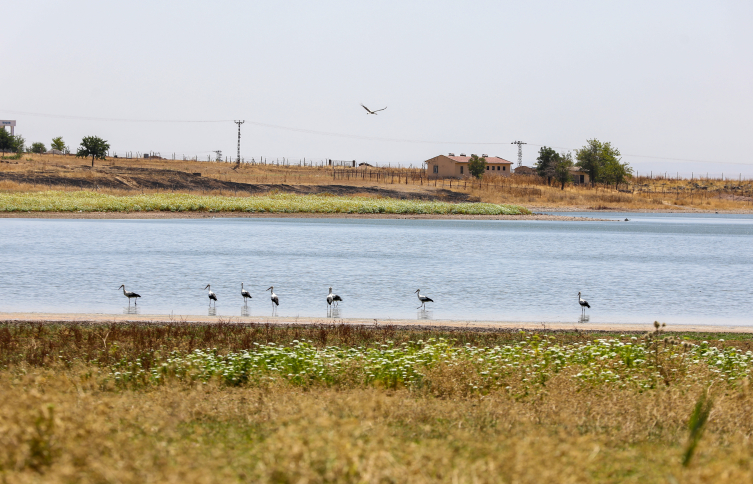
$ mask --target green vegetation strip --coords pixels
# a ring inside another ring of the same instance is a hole
[[[733,348],[719,349],[704,342],[697,345],[669,338],[657,339],[658,333],[641,338],[620,339],[599,339],[589,343],[558,344],[553,337],[528,336],[520,343],[490,347],[454,346],[443,338],[403,343],[399,347],[389,342],[375,347],[333,347],[317,348],[307,341],[294,341],[291,345],[262,344],[254,343],[254,349],[221,355],[217,350],[196,350],[190,353],[173,352],[163,355],[143,355],[149,365],[142,365],[142,358],[132,359],[124,358],[110,367],[110,376],[119,386],[137,386],[157,384],[175,378],[186,381],[208,381],[214,379],[228,386],[251,385],[278,379],[297,385],[362,383],[389,386],[423,387],[428,384],[427,372],[438,365],[459,366],[476,371],[465,371],[469,392],[487,393],[496,389],[511,390],[508,384],[521,383],[526,387],[543,386],[555,374],[567,370],[567,374],[586,385],[603,385],[642,391],[682,380],[688,385],[701,368],[708,370],[720,384],[736,384],[749,376],[753,360],[753,354]]]
[[[240,197],[204,196],[176,193],[124,196],[117,196],[85,191],[66,192],[62,191],[44,191],[21,193],[0,193],[0,212],[149,212],[158,211],[181,212],[317,213],[400,214],[457,214],[480,215],[517,215],[530,213],[527,209],[518,206],[483,203],[452,203],[433,201],[401,200],[388,198],[348,197],[320,195],[275,194],[264,196]]]

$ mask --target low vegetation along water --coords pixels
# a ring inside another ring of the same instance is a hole
[[[248,197],[205,196],[175,193],[166,193],[143,195],[117,196],[87,191],[46,191],[22,193],[0,193],[0,212],[153,212],[158,211],[179,212],[319,213],[398,214],[461,214],[484,215],[513,215],[530,213],[525,208],[513,205],[502,205],[486,203],[453,203],[434,201],[403,200],[387,198],[348,197],[325,195],[310,195],[278,194]]]
[[[0,219],[0,261],[5,276],[0,281],[0,312],[124,313],[225,316],[272,316],[268,287],[273,285],[281,303],[276,312],[281,317],[327,317],[326,296],[330,285],[343,299],[336,317],[478,320],[579,322],[578,291],[590,303],[587,323],[649,323],[655,320],[669,323],[750,324],[753,303],[753,216],[691,215],[661,216],[621,213],[621,221],[602,222],[313,219],[88,220]],[[121,285],[142,295],[136,308],[117,288]],[[418,289],[434,300],[423,312],[414,293]],[[219,298],[210,310],[205,285],[209,284]],[[240,292],[241,282],[253,297],[245,307]]]

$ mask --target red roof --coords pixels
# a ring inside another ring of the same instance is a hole
[[[498,157],[492,156],[487,156],[486,159],[487,164],[512,164],[512,162],[506,160]],[[471,160],[471,156],[446,156],[456,162],[462,163],[466,163]]]

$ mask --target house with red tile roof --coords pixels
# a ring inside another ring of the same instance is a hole
[[[472,158],[461,152],[457,157],[453,152],[447,155],[440,155],[425,161],[428,177],[433,178],[461,178],[469,176],[468,163]],[[499,157],[484,154],[479,157],[485,158],[487,163],[486,170],[483,176],[510,176],[512,173],[511,169],[513,163]]]

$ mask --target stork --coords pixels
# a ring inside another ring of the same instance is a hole
[[[334,303],[332,302],[338,303],[342,300],[340,296],[332,293],[332,287],[329,287],[329,293],[326,299],[329,307],[330,306]],[[338,305],[337,303],[336,306]]]
[[[241,287],[241,294],[244,299],[244,304],[247,304],[247,299],[252,297],[248,291],[244,289],[244,285],[242,282]]]
[[[212,301],[215,301],[215,305],[216,307],[217,296],[211,289],[210,285],[209,284],[203,289],[207,289],[208,291],[208,293],[209,303],[211,307]]]
[[[129,307],[131,298],[140,298],[141,296],[138,294],[134,292],[126,291],[124,285],[122,285],[117,289],[123,289],[124,296],[128,297]],[[136,299],[134,303],[135,306],[137,303],[137,299]]]
[[[582,313],[585,314],[585,308],[590,308],[590,306],[588,302],[581,297],[581,292],[578,293],[579,303],[582,308]]]
[[[279,306],[279,300],[278,296],[274,293],[273,286],[271,286],[266,290],[271,292],[270,298],[273,304],[273,310],[274,312],[276,306]]]
[[[366,107],[365,105],[361,104],[361,105],[367,112],[367,114],[370,114],[375,115],[380,111],[386,110],[387,108],[387,107],[373,111]]]
[[[419,301],[423,304],[416,308],[417,309],[423,307],[425,311],[425,304],[428,302],[434,302],[432,299],[426,296],[422,296],[420,293],[420,289],[417,289],[416,293],[419,300]]]

